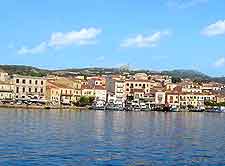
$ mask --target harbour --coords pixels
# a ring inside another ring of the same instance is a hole
[[[220,166],[225,164],[224,157],[225,153],[223,150],[225,146],[224,142],[225,120],[225,114],[181,112],[174,113],[152,112],[133,112],[111,111],[80,111],[56,110],[52,111],[43,109],[35,111],[24,109],[14,109],[0,108],[0,129],[1,133],[0,142],[0,165],[16,165],[20,166],[31,165],[105,165],[109,164],[112,165],[199,165],[197,166],[211,165]]]

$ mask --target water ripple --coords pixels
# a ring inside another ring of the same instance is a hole
[[[57,111],[50,111],[44,110],[36,111],[5,109],[0,109],[0,165],[13,165],[24,166],[37,165],[60,166],[64,165],[68,166],[79,165],[113,165],[111,166],[132,165],[142,166],[167,165],[181,166],[188,165],[200,166],[211,165],[218,166],[225,165],[225,114],[199,113],[168,113],[146,112],[97,112],[91,111],[87,112]]]

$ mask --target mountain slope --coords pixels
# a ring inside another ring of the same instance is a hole
[[[49,74],[55,74],[64,76],[71,75],[77,75],[81,74],[85,75],[106,74],[122,74],[123,71],[119,68],[103,68],[99,67],[83,68],[75,68],[56,70],[50,70],[42,69],[30,66],[18,65],[0,65],[0,69],[4,70],[10,74],[19,74],[23,75],[40,76],[45,76]],[[174,77],[184,78],[188,78],[193,80],[206,81],[214,81],[222,83],[225,83],[225,77],[211,77],[203,73],[193,70],[185,70],[181,69],[183,70],[174,70],[158,72],[159,71],[139,70],[130,70],[129,72],[130,74],[134,74],[140,72],[145,72],[149,74],[163,74],[168,75]]]

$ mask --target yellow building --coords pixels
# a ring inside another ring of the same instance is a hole
[[[128,96],[132,95],[133,90],[134,91],[143,90],[145,94],[146,93],[149,93],[154,87],[162,85],[160,84],[162,83],[152,81],[150,80],[126,80],[125,83],[125,91],[126,97],[128,94]]]
[[[60,103],[60,101],[64,103],[75,103],[80,100],[81,94],[81,88],[82,80],[75,78],[70,78],[60,77],[55,78],[57,79],[52,79],[48,80],[47,87],[47,95],[48,100],[54,103]]]
[[[73,92],[73,102],[77,102],[80,99],[81,95],[81,90],[82,80],[76,78],[72,78],[58,77],[58,78],[54,80],[50,80],[47,82],[54,83],[63,87],[67,87],[72,88]]]
[[[216,96],[212,94],[206,93],[201,93],[183,92],[167,92],[166,95],[166,103],[171,106],[185,106],[183,107],[190,106],[197,107],[204,106],[205,101],[216,101]]]
[[[55,105],[62,104],[71,104],[77,101],[75,99],[74,96],[74,91],[73,87],[69,86],[70,85],[65,85],[58,83],[49,81],[47,84],[47,94],[46,92],[47,100],[50,102]]]

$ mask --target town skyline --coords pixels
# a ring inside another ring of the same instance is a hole
[[[76,1],[68,0],[67,3],[49,0],[47,1],[29,2],[21,1],[18,3],[13,3],[16,1],[2,2],[0,9],[0,18],[2,21],[2,27],[0,43],[1,55],[1,64],[16,64],[32,66],[45,69],[59,69],[93,67],[119,67],[124,64],[128,64],[135,69],[143,69],[160,71],[164,70],[185,69],[189,69],[199,71],[211,76],[224,76],[225,62],[225,52],[224,47],[225,37],[225,8],[224,1],[220,0],[216,2],[211,0],[187,0],[183,1],[175,0],[145,1],[131,3],[127,0],[121,1],[106,2],[103,0],[96,0],[91,2],[85,1]]]

